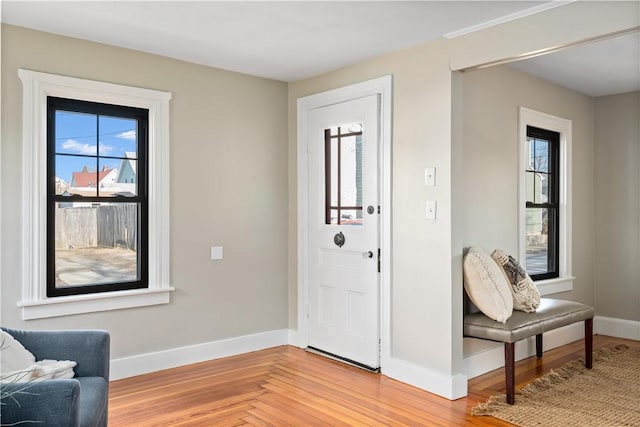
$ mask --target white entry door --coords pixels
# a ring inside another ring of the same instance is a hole
[[[379,94],[310,110],[308,115],[309,185],[308,199],[309,321],[309,347],[373,368],[380,367],[379,340],[380,336],[379,271],[379,188],[378,180],[379,120]]]

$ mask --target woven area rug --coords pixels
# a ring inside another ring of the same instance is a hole
[[[640,426],[640,351],[633,350],[624,345],[600,349],[593,352],[594,359],[593,370],[585,369],[583,359],[570,362],[556,371],[552,371],[516,392],[514,405],[507,405],[505,395],[493,396],[486,402],[478,405],[472,409],[472,415],[489,415],[512,423],[522,427],[537,426],[554,427],[581,426],[607,427],[620,426]]]

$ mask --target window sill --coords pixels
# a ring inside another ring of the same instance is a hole
[[[541,295],[544,296],[573,290],[573,282],[576,277],[570,276],[566,276],[568,277],[563,277],[551,279],[536,281],[535,283]]]
[[[176,289],[169,287],[160,289],[139,289],[127,291],[108,292],[92,294],[77,295],[64,297],[46,298],[35,301],[20,301],[17,306],[22,308],[22,316],[23,320],[37,319],[86,313],[165,304],[170,303],[170,293]]]

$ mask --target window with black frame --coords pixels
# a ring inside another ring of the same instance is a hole
[[[526,153],[527,157],[526,180],[526,270],[533,280],[541,280],[559,277],[559,204],[560,198],[559,173],[560,133],[527,125],[527,132]]]
[[[143,288],[148,287],[148,232],[147,155],[149,111],[145,109],[62,98],[47,97],[47,296],[51,297]]]
[[[363,131],[361,123],[353,123],[341,126],[336,126],[326,129],[324,133],[325,147],[325,223],[329,225],[340,225],[363,226],[363,209],[362,205],[363,189],[363,178],[362,174],[363,162]]]

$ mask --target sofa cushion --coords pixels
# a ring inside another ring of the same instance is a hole
[[[7,397],[3,398],[1,415],[3,425],[33,425],[51,427],[78,427],[78,414],[80,395],[80,383],[74,379],[54,379],[49,381],[12,383],[2,385],[2,391]]]
[[[488,317],[496,321],[503,323],[512,315],[513,307],[513,299],[509,285],[501,269],[497,264],[483,249],[476,247],[470,247],[464,259],[463,267],[464,277],[464,286],[468,296],[478,309]]]
[[[507,279],[513,296],[513,309],[528,312],[532,312],[536,310],[540,304],[540,294],[538,289],[533,281],[524,268],[519,264],[517,260],[500,249],[496,249],[491,256],[501,268]]]

